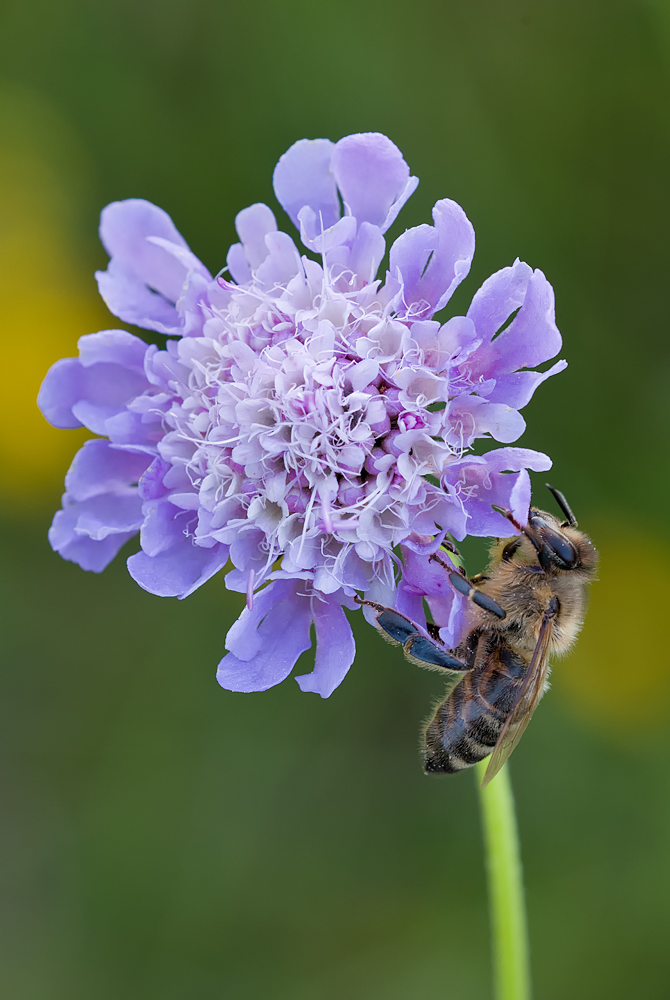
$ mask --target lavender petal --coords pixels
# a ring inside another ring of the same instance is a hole
[[[502,269],[490,276],[475,294],[466,315],[474,322],[479,336],[489,343],[500,328],[514,311],[523,305],[529,281],[533,272],[529,265],[517,259],[513,265]]]
[[[367,222],[379,227],[382,233],[387,230],[418,183],[418,179],[409,177],[409,169],[399,149],[385,136],[378,133],[362,133],[345,137],[338,142],[332,151],[331,169],[346,206],[359,223]]]
[[[108,534],[103,540],[97,541],[86,535],[76,531],[79,515],[78,510],[73,506],[57,512],[48,535],[51,546],[64,559],[75,562],[84,570],[101,573],[111,562],[125,543],[134,535],[135,531],[123,533]]]
[[[193,545],[190,539],[186,538],[170,548],[153,557],[142,550],[129,558],[127,564],[130,575],[143,589],[154,595],[184,598],[188,596],[201,586],[223,567],[227,561],[227,546],[219,544],[212,548],[205,548]]]
[[[295,678],[302,691],[311,691],[326,699],[340,685],[347,673],[355,657],[355,643],[352,631],[346,616],[339,602],[331,599],[322,602],[314,601],[314,620],[317,646],[314,670],[308,674],[300,675]]]
[[[304,140],[298,141],[280,157],[273,175],[273,184],[276,197],[295,225],[299,226],[298,214],[303,207],[309,206],[320,220],[324,229],[330,228],[340,217],[340,208],[335,180],[331,168],[331,160],[334,144],[328,139]]]
[[[53,425],[60,428],[74,428],[83,426],[81,422],[72,412],[72,406],[80,399],[83,392],[84,378],[81,364],[78,358],[63,358],[52,365],[42,382],[37,399],[37,404],[45,418]]]
[[[149,464],[150,460],[149,456],[115,449],[105,440],[92,440],[86,442],[75,457],[65,479],[66,492],[76,501],[83,501],[103,493],[126,493],[133,487]]]
[[[258,628],[260,647],[255,656],[248,660],[241,660],[232,653],[228,653],[220,662],[217,672],[217,682],[228,690],[249,692],[265,690],[279,683],[287,677],[293,668],[300,654],[311,647],[310,628],[312,616],[309,599],[297,595],[296,584],[280,602],[273,605]]]
[[[445,199],[437,202],[433,210],[434,227],[424,225],[408,230],[394,242],[390,254],[390,272],[398,277],[402,284],[402,293],[397,297],[399,305],[416,318],[429,317],[444,306],[469,271],[474,249],[474,230],[462,209],[455,202]]]

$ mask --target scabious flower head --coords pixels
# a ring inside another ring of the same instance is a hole
[[[328,696],[343,678],[354,658],[354,640],[343,608],[356,609],[355,595],[393,605],[425,625],[424,598],[447,645],[455,645],[464,626],[465,604],[430,557],[448,535],[508,535],[510,526],[490,505],[509,507],[520,522],[526,521],[531,492],[527,469],[549,469],[546,455],[509,446],[474,456],[472,446],[479,437],[510,444],[524,432],[521,410],[542,380],[566,367],[562,361],[543,373],[533,370],[560,350],[551,287],[542,273],[519,261],[491,276],[475,294],[466,315],[434,320],[470,269],[475,232],[460,206],[446,198],[435,203],[432,223],[407,230],[392,244],[385,278],[376,277],[387,247],[383,236],[418,183],[392,141],[374,133],[296,143],[280,159],[274,174],[274,190],[309,253],[302,255],[291,236],[278,230],[273,211],[263,203],[250,206],[235,218],[240,242],[230,247],[223,276],[212,278],[162,210],[142,199],[112,203],[102,213],[100,235],[111,260],[96,279],[110,311],[127,323],[169,335],[163,350],[121,329],[81,337],[78,358],[61,359],[47,374],[38,401],[44,415],[59,428],[84,426],[97,435],[79,451],[66,477],[63,509],[56,514],[49,537],[55,551],[98,573],[139,530],[141,549],[127,560],[130,574],[146,591],[184,598],[222,569],[229,589],[247,593],[247,606],[229,632],[217,679],[226,689],[264,690],[284,679],[310,644],[313,621],[317,644],[314,670],[297,678],[301,688]]]

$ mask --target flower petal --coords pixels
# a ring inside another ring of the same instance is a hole
[[[187,274],[195,264],[208,274],[198,260],[191,255],[187,245],[170,218],[163,210],[143,199],[129,199],[109,204],[101,213],[100,238],[111,259],[106,272],[96,272],[100,293],[111,311],[127,322],[168,333],[178,331],[181,324],[175,305],[181,294]],[[150,241],[151,236],[166,242],[161,245]],[[186,265],[180,251],[187,251],[189,255]]]
[[[517,440],[525,430],[526,424],[524,419],[518,411],[503,403],[492,403],[475,396],[465,394],[448,403],[448,431],[445,430],[444,437],[447,442],[458,448],[469,447],[475,439],[490,434],[495,440],[505,443]]]
[[[513,312],[523,305],[529,281],[533,272],[531,267],[517,258],[514,264],[500,270],[489,277],[475,294],[466,316],[474,322],[478,336],[490,341]]]
[[[236,243],[231,245],[228,251],[226,262],[227,269],[235,282],[239,285],[247,284],[252,278],[251,271],[247,259],[244,247],[242,243]]]
[[[168,492],[167,488],[163,485],[163,479],[166,474],[171,468],[171,464],[158,455],[151,463],[138,482],[138,490],[140,497],[144,500],[152,500],[164,497]]]
[[[418,624],[422,629],[426,630],[426,618],[423,603],[423,598],[422,594],[417,593],[409,588],[403,576],[398,586],[395,607],[399,612]]]
[[[274,214],[268,206],[262,203],[257,203],[238,213],[235,220],[235,227],[241,241],[249,267],[252,272],[264,261],[268,254],[268,248],[266,244],[266,236],[270,233],[278,231]]]
[[[427,318],[442,308],[469,271],[475,244],[474,229],[460,206],[447,198],[437,202],[433,209],[434,227],[424,225],[408,230],[394,242],[390,252],[390,272],[402,282],[402,291],[397,298],[407,312],[417,318]]]
[[[258,633],[259,626],[274,605],[280,603],[293,593],[296,583],[292,580],[279,580],[271,583],[254,595],[252,607],[246,606],[239,617],[227,633],[225,644],[227,650],[235,655],[238,659],[247,661],[255,657],[262,647],[262,640]]]
[[[75,456],[65,479],[66,492],[76,501],[83,501],[103,493],[125,493],[136,483],[151,461],[151,456],[115,449],[106,441],[97,439],[86,442]]]
[[[84,570],[95,572],[102,572],[114,558],[120,549],[137,532],[133,530],[123,533],[109,534],[101,540],[95,540],[87,535],[75,532],[80,513],[76,504],[57,512],[48,535],[51,546],[64,559],[75,562]]]
[[[313,609],[317,647],[314,670],[308,674],[300,675],[295,678],[302,691],[309,691],[320,694],[322,698],[327,698],[340,684],[346,675],[355,657],[355,643],[351,627],[343,610],[338,601],[330,599],[322,602],[315,600]]]
[[[80,337],[78,344],[81,357],[60,360],[53,365],[47,374],[38,394],[38,405],[47,419],[56,426],[72,428],[84,425],[97,434],[106,435],[105,421],[123,410],[128,402],[149,387],[143,369],[143,360],[148,348],[145,342],[125,331],[111,330]]]
[[[356,273],[366,285],[375,279],[380,264],[384,256],[386,248],[386,243],[381,231],[378,227],[364,221],[359,227],[357,234],[352,246],[349,261],[349,268]]]
[[[510,447],[493,450],[481,456],[485,461],[487,467],[491,472],[512,471],[519,471],[523,469],[530,469],[535,472],[548,471],[552,465],[551,459],[546,455],[531,449]]]
[[[545,372],[525,371],[511,373],[502,375],[497,378],[495,386],[487,398],[490,403],[503,403],[515,409],[519,409],[527,405],[539,385],[553,375],[559,373],[567,368],[567,362],[562,359]]]
[[[454,649],[463,641],[471,619],[471,606],[467,598],[455,591],[447,605],[445,597],[435,596],[428,596],[426,599],[431,611],[434,621],[440,625],[440,638],[447,648]]]
[[[142,281],[165,297],[174,301],[179,297],[185,271],[183,265],[163,249],[148,242],[146,237],[157,236],[188,250],[186,242],[176,228],[168,214],[163,210],[143,199],[129,199],[110,203],[102,210],[100,224],[100,239],[110,257],[126,263]]]
[[[97,271],[95,275],[100,295],[112,314],[131,324],[166,334],[174,334],[180,332],[180,318],[173,303],[148,287],[137,275],[131,265],[118,259],[111,259],[106,271]]]
[[[82,397],[72,405],[72,414],[94,433],[103,435],[107,433],[106,420],[124,411],[126,404],[148,388],[145,378],[118,365],[101,363],[84,370],[84,383]]]
[[[113,329],[82,336],[78,340],[79,359],[83,368],[88,368],[97,363],[113,363],[144,376],[144,363],[148,345],[144,340],[126,331]]]
[[[279,683],[286,678],[293,668],[300,654],[311,647],[310,628],[312,617],[309,598],[299,595],[296,590],[300,584],[296,581],[280,602],[273,604],[257,630],[260,646],[258,652],[250,660],[242,660],[230,652],[220,662],[217,672],[217,682],[228,690],[249,692],[265,690]]]
[[[76,504],[77,518],[75,529],[76,534],[85,535],[97,541],[102,541],[110,535],[130,533],[135,534],[140,528],[143,518],[141,501],[137,493],[124,494],[104,493],[96,495]]]
[[[293,145],[280,158],[273,173],[273,187],[278,200],[295,225],[299,226],[298,214],[304,206],[309,206],[321,220],[323,229],[329,229],[340,217],[340,207],[335,180],[331,168],[331,158],[334,145],[329,139],[302,139]]]
[[[143,589],[158,596],[176,596],[184,599],[201,586],[223,567],[227,561],[228,549],[226,545],[218,544],[211,548],[196,546],[190,537],[185,537],[168,549],[153,557],[142,550],[129,558],[127,564],[130,575]]]
[[[553,289],[542,272],[536,269],[529,279],[523,304],[512,322],[492,342],[483,344],[467,360],[473,376],[498,378],[501,374],[513,372],[521,368],[532,368],[554,357],[561,348],[562,339],[555,322]]]
[[[552,287],[541,270],[535,270],[530,280],[524,304],[510,326],[498,336],[494,342],[498,359],[505,364],[505,371],[513,371],[523,367],[532,368],[555,356],[562,346],[562,339],[555,322],[554,293]]]
[[[357,228],[357,220],[352,216],[345,216],[328,228],[323,224],[321,216],[316,214],[309,206],[303,206],[298,215],[301,238],[303,244],[318,253],[323,254],[331,253],[333,249],[338,248],[350,243],[354,240]]]
[[[490,433],[497,437],[498,423],[504,439],[515,440],[526,426],[518,411],[500,412],[506,410],[501,403],[489,414],[488,409],[489,404],[483,398],[464,393],[449,402],[444,412],[442,436],[453,451],[461,454],[472,447],[476,439]],[[512,417],[510,427],[506,428],[505,416]],[[514,434],[515,427],[514,416],[518,417],[519,425],[516,429],[518,433]],[[509,429],[509,434],[505,434],[505,429]]]
[[[331,169],[343,199],[349,210],[359,223],[368,222],[380,228],[382,233],[388,229],[406,201],[416,188],[419,179],[409,177],[409,169],[400,151],[391,140],[379,133],[362,133],[343,137],[332,150]]]
[[[145,502],[143,507],[144,519],[141,530],[140,541],[143,552],[148,556],[152,558],[184,542],[185,533],[192,519],[179,508],[166,499]]]
[[[264,261],[258,266],[255,276],[260,284],[270,288],[282,283],[286,284],[301,271],[301,259],[294,241],[285,233],[280,231],[267,234],[266,239],[268,254]]]
[[[186,247],[158,236],[148,236],[146,239],[148,243],[161,248],[165,251],[183,266],[187,274],[190,272],[194,272],[198,273],[206,279],[211,280],[211,276],[209,272],[198,258]],[[183,289],[183,284],[180,290],[180,296]]]
[[[517,521],[522,524],[526,524],[530,499],[530,481],[526,468],[536,471],[544,471],[551,467],[551,460],[541,453],[521,448],[504,448],[492,451],[482,456],[472,456],[459,460],[448,467],[443,477],[443,484],[463,507],[468,516],[467,531],[469,535],[480,536],[505,537],[516,533],[510,523],[500,514],[492,509],[493,504],[511,510]],[[511,470],[506,475],[502,470]]]
[[[421,554],[403,545],[401,549],[403,560],[403,572],[402,579],[406,588],[416,594],[427,595],[451,595],[455,592],[449,581],[447,573],[443,566],[431,559],[429,555]]]
[[[53,364],[46,375],[38,393],[37,404],[45,418],[56,427],[70,429],[83,426],[81,421],[72,414],[72,406],[82,397],[84,380],[83,370],[79,358],[63,358]]]
[[[427,555],[404,545],[401,548],[403,559],[403,574],[398,591],[399,599],[402,594],[408,595],[396,603],[396,608],[413,620],[425,627],[424,598],[430,609],[433,620],[439,627],[441,641],[450,649],[455,648],[460,642],[469,618],[469,608],[468,601],[454,589],[449,580],[447,570]],[[441,553],[442,560],[452,564],[448,554]],[[415,604],[413,609],[409,599],[413,597]]]

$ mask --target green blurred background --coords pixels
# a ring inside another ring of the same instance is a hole
[[[601,577],[577,652],[554,669],[554,684],[512,762],[525,860],[536,992],[539,999],[670,997],[670,664],[667,657],[668,299],[670,196],[670,7],[665,0],[418,0],[408,3],[206,0],[4,0],[0,13],[0,187],[2,582],[0,994],[10,1000],[342,1000],[410,1000],[423,995],[468,1000],[490,997],[487,917],[477,807],[471,776],[427,780],[416,753],[418,726],[441,687],[438,676],[415,671],[358,621],[359,655],[349,677],[328,702],[302,693],[292,681],[261,695],[220,691],[213,674],[241,600],[216,579],[183,603],[151,597],[129,580],[122,557],[99,578],[51,554],[45,537],[67,466],[83,437],[46,426],[33,402],[44,371],[85,333],[117,325],[98,300],[92,271],[107,261],[96,234],[98,212],[109,200],[142,196],[162,205],[213,272],[223,266],[236,211],[259,199],[274,205],[270,174],[279,155],[297,139],[378,129],[393,138],[422,182],[391,234],[428,219],[433,201],[447,195],[463,204],[479,241],[473,271],[452,304],[460,312],[483,277],[519,256],[544,270],[554,285],[568,371],[541,388],[525,412],[530,427],[520,443],[552,454],[553,475],[602,551]],[[480,569],[481,548],[472,545],[471,570]]]

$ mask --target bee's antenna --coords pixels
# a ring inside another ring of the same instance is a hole
[[[536,550],[541,563],[543,563],[543,557],[544,547],[527,527],[522,526],[514,517],[510,510],[494,504],[491,507],[512,523],[517,530],[528,538]]]
[[[521,534],[525,534],[533,543],[539,550],[539,544],[526,527],[522,526],[514,517],[512,511],[492,503],[492,508],[512,523],[512,524]]]
[[[577,527],[577,521],[572,510],[569,505],[563,493],[546,482],[545,487],[551,492],[564,515],[566,519],[564,526]]]

